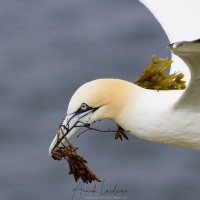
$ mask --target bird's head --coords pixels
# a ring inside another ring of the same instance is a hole
[[[62,124],[63,130],[65,137],[59,138],[63,143],[66,137],[68,139],[82,127],[86,127],[95,122],[99,120],[105,119],[109,119],[117,123],[120,117],[122,109],[127,103],[127,99],[130,99],[131,89],[135,85],[129,82],[117,79],[99,79],[87,83],[81,86],[74,94],[71,99],[69,104],[66,118],[63,120]],[[57,135],[56,135],[50,146],[49,151],[50,156],[53,150],[58,146],[57,141]]]

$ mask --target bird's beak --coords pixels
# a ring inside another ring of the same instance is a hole
[[[79,115],[78,115],[75,113],[65,116],[67,117],[65,118],[60,126],[60,130],[57,132],[62,132],[62,134],[56,135],[53,140],[49,148],[49,155],[52,157],[53,152],[56,148],[61,147],[62,144],[61,143],[65,144],[66,143],[66,139],[68,139],[82,127],[77,125],[79,122]]]
[[[54,155],[56,151],[57,150],[62,147],[67,143],[69,144],[69,143],[68,139],[73,135],[82,127],[86,127],[90,126],[91,114],[92,116],[94,112],[100,108],[101,107],[97,107],[95,108],[91,108],[87,111],[83,112],[80,112],[80,110],[78,110],[75,112],[71,114],[68,114],[59,127],[59,129],[51,144],[49,148],[49,155],[55,159],[56,159]]]

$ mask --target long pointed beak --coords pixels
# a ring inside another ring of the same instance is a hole
[[[63,130],[58,130],[64,134],[60,134],[60,136],[56,135],[53,140],[49,148],[49,155],[52,156],[53,150],[61,146],[61,143],[65,144],[66,142],[66,138],[69,139],[74,133],[78,131],[81,127],[77,127],[76,125],[77,125],[79,119],[79,115],[77,115],[73,113],[66,116],[66,117],[62,123],[63,124],[59,128]],[[57,141],[59,140],[60,142]]]

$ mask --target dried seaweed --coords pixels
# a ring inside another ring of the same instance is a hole
[[[165,59],[159,58],[157,61],[154,54],[153,56],[152,54],[152,63],[146,67],[143,73],[136,79],[135,84],[136,84],[141,87],[148,89],[161,90],[182,90],[186,88],[186,81],[182,80],[184,78],[184,74],[180,72],[176,72],[172,74],[164,74],[164,70],[169,67],[172,63],[174,61],[168,60],[167,56]]]
[[[77,154],[77,147],[73,147],[71,143],[70,144],[67,138],[66,138],[64,133],[63,132],[62,126],[61,124],[57,133],[57,142],[56,147],[52,152],[52,158],[54,158],[56,160],[62,160],[63,157],[68,162],[69,168],[70,169],[69,174],[73,174],[74,178],[76,182],[81,178],[84,183],[90,183],[93,181],[101,182],[101,180],[97,178],[97,176],[90,170],[86,164],[87,162],[84,158]],[[68,146],[65,145],[60,139],[61,137],[59,136],[63,136],[65,140],[68,144]]]
[[[106,133],[106,132],[110,133],[114,132],[115,134],[115,140],[120,139],[122,142],[124,137],[126,140],[129,140],[127,134],[126,136],[126,132],[129,132],[127,131],[126,131],[121,127],[117,124],[116,124],[118,129],[116,130],[118,131],[114,130],[109,130],[111,129],[106,130],[102,130],[94,128],[87,126],[87,128],[83,131],[77,135],[77,138],[81,136],[79,135],[81,135],[89,130],[97,131],[98,132],[102,132]]]
[[[115,140],[116,140],[119,138],[122,142],[124,137],[126,140],[129,140],[126,134],[126,132],[123,128],[118,125],[117,124],[118,128],[118,129],[115,135]]]

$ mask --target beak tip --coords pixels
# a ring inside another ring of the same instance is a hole
[[[49,148],[49,156],[52,157],[53,153],[53,151],[57,142],[57,136],[55,136]]]
[[[73,114],[71,114],[67,115],[65,119],[63,120],[62,125],[68,127],[68,129],[62,128],[59,127],[59,131],[62,130],[62,132],[64,135],[63,137],[56,135],[53,140],[49,148],[49,156],[56,160],[62,160],[63,157],[59,152],[57,148],[58,147],[60,147],[60,141],[58,142],[58,136],[61,141],[65,143],[65,138],[69,139],[72,135],[80,129],[80,127],[76,127],[77,122],[78,123],[79,118],[78,114],[77,116]]]

